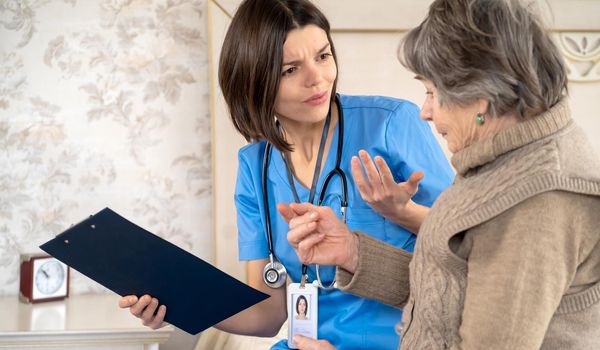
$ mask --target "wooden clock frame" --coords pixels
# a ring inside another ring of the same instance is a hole
[[[33,273],[34,261],[44,259],[51,258],[51,256],[46,254],[31,254],[27,255],[22,255],[20,263],[20,279],[19,298],[22,302],[29,303],[35,303],[52,301],[63,300],[69,296],[70,288],[70,269],[68,265],[66,268],[66,294],[63,296],[35,299],[33,298],[34,278]]]

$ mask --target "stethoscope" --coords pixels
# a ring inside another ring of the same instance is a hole
[[[267,173],[269,161],[272,149],[272,145],[267,142],[263,158],[262,171],[262,189],[265,218],[266,237],[267,235],[269,254],[269,261],[264,268],[263,273],[263,280],[270,288],[279,288],[285,284],[287,277],[287,271],[281,262],[275,257],[273,245],[268,198]],[[328,185],[335,175],[339,175],[342,185],[341,210],[343,223],[346,223],[347,195],[347,181],[345,173],[340,166],[343,147],[343,133],[344,129],[343,116],[343,111],[340,106],[338,97],[336,95],[335,102],[338,106],[339,116],[339,129],[335,167],[327,175],[319,193],[318,205],[320,206],[324,199]],[[315,174],[309,197],[309,202],[313,202],[315,192],[320,170],[321,162],[324,150],[324,146],[328,132],[331,118],[331,109],[330,107],[324,127],[315,170]],[[293,178],[287,157],[284,156],[288,177],[296,202],[300,202],[294,185]],[[335,288],[335,279],[328,285],[323,284],[320,277],[319,266],[317,263],[316,268],[316,274],[318,286],[323,289],[328,290]],[[302,287],[308,278],[307,271],[307,266],[302,264],[302,278],[301,285]]]

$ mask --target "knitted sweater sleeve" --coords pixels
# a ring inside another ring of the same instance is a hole
[[[408,299],[409,291],[409,264],[413,255],[362,233],[357,233],[359,238],[359,246],[358,265],[354,274],[338,267],[336,274],[337,286],[340,290],[363,297],[376,300],[395,307],[402,307]]]
[[[581,253],[586,244],[584,236],[577,228],[572,194],[556,191],[538,194],[492,219],[467,231],[457,253],[468,261],[468,277],[461,325],[459,331],[460,338],[450,349],[539,349],[554,313],[576,273]]]

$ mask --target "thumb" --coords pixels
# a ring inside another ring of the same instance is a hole
[[[412,173],[406,183],[408,188],[409,193],[413,196],[417,193],[420,181],[424,178],[425,174],[421,171],[417,171],[413,173]]]
[[[335,347],[331,345],[328,341],[324,340],[317,340],[299,335],[295,335],[293,339],[298,349],[303,350],[335,350]]]
[[[299,335],[294,335],[293,340],[299,350],[313,350],[317,349],[317,342],[314,340],[310,338]]]

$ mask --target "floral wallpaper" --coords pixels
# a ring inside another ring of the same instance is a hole
[[[202,0],[1,0],[0,5],[0,166],[0,295],[16,295],[18,291],[19,254],[41,252],[38,246],[75,223],[107,206],[134,222],[204,259],[211,260],[210,199],[210,128],[206,20],[206,2]],[[71,293],[102,292],[103,287],[72,270]]]

